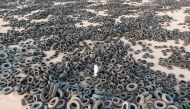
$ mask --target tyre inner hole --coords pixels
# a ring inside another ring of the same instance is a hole
[[[134,88],[134,85],[130,85],[129,88]]]
[[[159,102],[160,103],[157,103],[158,108],[159,107],[163,107],[164,105],[163,104]]]

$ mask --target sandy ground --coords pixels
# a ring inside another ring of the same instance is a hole
[[[163,66],[158,65],[159,59],[161,57],[166,58],[170,56],[170,54],[169,54],[166,56],[163,55],[161,51],[162,50],[164,49],[155,49],[154,46],[160,46],[165,45],[170,46],[170,45],[174,46],[178,46],[179,47],[183,46],[183,43],[180,39],[180,44],[174,44],[176,43],[172,40],[170,40],[166,42],[160,42],[145,40],[142,41],[147,44],[152,44],[152,46],[149,46],[152,51],[153,49],[153,53],[149,53],[155,57],[154,59],[147,59],[146,58],[147,62],[152,62],[156,65],[151,68],[151,69],[156,70],[160,70],[167,73],[167,74],[172,73],[176,74],[177,79],[180,80],[185,80],[189,81],[190,80],[190,76],[189,75],[190,71],[189,71],[186,69],[181,69],[177,67],[173,67],[173,68],[174,69],[170,70],[165,67],[161,67]],[[143,59],[142,57],[145,52],[142,52],[138,54],[133,54],[133,56],[136,60],[139,59]],[[137,50],[142,50],[142,47],[138,45],[134,46],[131,46],[135,52]],[[186,51],[190,51],[190,46],[184,46]],[[121,38],[122,41],[126,43],[128,43],[128,41],[123,38]],[[179,75],[182,74],[186,76],[184,78],[180,78]]]
[[[11,29],[11,27],[9,26],[5,26],[7,27],[3,26],[9,24],[8,22],[2,20],[4,19],[0,18],[0,31],[3,32],[8,32],[6,31]]]
[[[163,27],[169,30],[178,29],[181,31],[188,31],[190,30],[188,26],[186,25],[188,24],[183,24],[186,16],[190,16],[186,13],[183,12],[188,9],[190,8],[188,7],[183,7],[183,8],[178,10],[172,11],[158,12],[157,15],[159,16],[168,15],[174,19],[170,22],[164,22],[166,23],[162,24],[162,28]]]
[[[98,23],[92,23],[86,20],[84,20],[80,23],[76,23],[75,26],[78,27],[83,27],[94,26],[101,25]]]
[[[190,80],[190,76],[188,76],[190,72],[186,69],[182,69],[175,67],[171,70],[168,69],[159,65],[158,66],[158,61],[159,57],[164,57],[162,53],[161,52],[162,49],[154,49],[154,46],[157,45],[166,45],[171,46],[169,45],[176,46],[183,46],[183,42],[181,41],[180,40],[180,44],[175,44],[174,41],[160,42],[144,40],[143,42],[150,43],[153,45],[149,48],[151,48],[155,57],[154,59],[145,59],[149,62],[153,62],[155,65],[155,66],[151,68],[155,70],[159,70],[163,71],[167,73],[175,73],[179,81],[181,79],[186,80]],[[183,13],[187,8],[184,7],[183,9],[177,10],[173,12],[169,11],[165,12],[159,12],[156,14],[160,16],[164,15],[168,15],[174,18],[174,20],[170,22],[165,22],[162,26],[167,29],[171,30],[176,29],[178,29],[182,31],[189,31],[190,29],[188,29],[187,25],[179,25],[179,23],[184,23],[184,17],[189,15],[185,13]],[[14,109],[24,109],[22,108],[20,100],[21,100],[21,96],[20,96],[15,93],[7,94],[9,95],[4,95],[0,93],[0,109]],[[8,26],[6,27],[2,26],[8,24],[8,22],[2,20],[4,19],[0,18],[0,31],[2,32],[6,32],[12,28]],[[101,25],[97,23],[91,23],[87,21],[82,21],[81,25],[80,23],[77,23],[76,26],[79,27],[83,27]],[[87,9],[87,11],[89,11],[101,16],[107,16],[106,10],[104,11],[100,11],[96,12],[96,11],[91,9]],[[65,54],[61,53],[60,53],[58,57],[51,60],[50,62],[60,62],[62,58]],[[143,2],[141,3],[129,3],[128,0],[124,3],[129,4],[141,5],[144,3],[150,3],[150,0],[143,0]],[[55,51],[51,50],[49,51],[45,51],[46,55],[47,53],[47,55],[46,59],[55,54]],[[138,15],[129,15],[127,16],[118,16],[120,17],[116,18],[116,22],[120,22],[121,17],[138,17]],[[22,17],[18,16],[13,16],[16,18],[22,19],[26,19],[26,16],[30,15],[30,14],[35,13],[39,11],[43,11],[44,10],[38,10],[38,11],[34,11],[31,13]],[[136,55],[134,54],[135,59],[143,59],[142,56],[144,53],[141,52],[140,54]],[[141,50],[142,48],[138,46],[133,46],[131,47],[135,50]],[[48,19],[49,18],[42,20],[34,20],[34,22],[38,22],[47,21]],[[185,76],[185,78],[179,78],[179,74],[184,74]],[[185,46],[186,51],[190,51],[190,46]],[[56,2],[55,5],[64,5],[64,3]],[[105,0],[100,0],[100,3],[104,4],[106,3]],[[20,46],[16,45],[12,45],[9,47],[15,47],[20,48]],[[123,38],[120,39],[126,43],[129,43]],[[22,8],[21,6],[17,8]],[[19,29],[22,30],[22,29],[23,28]],[[92,1],[94,0],[90,0]]]
[[[24,107],[22,107],[20,100],[21,100],[21,96],[17,95],[19,94],[13,93],[6,95],[4,95],[0,93],[0,108],[3,109],[24,109]]]

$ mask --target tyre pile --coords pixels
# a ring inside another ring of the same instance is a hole
[[[172,65],[173,66],[178,67],[182,69],[186,69],[190,70],[190,68],[189,64],[190,66],[189,62],[190,64],[189,58],[190,56],[189,55],[190,53],[186,51],[184,47],[173,46],[169,46],[171,47],[165,50],[163,50],[163,53],[167,55],[167,53],[171,53],[169,52],[173,53],[167,58],[160,58],[159,61],[159,65],[164,66],[162,67],[166,67],[170,69],[173,69]]]
[[[145,65],[143,60],[135,60],[133,56],[130,52],[131,44],[122,42],[120,38],[124,37],[131,42],[146,39],[160,41],[179,39],[184,40],[188,45],[189,41],[189,32],[181,32],[177,30],[170,31],[162,28],[159,24],[162,18],[155,16],[154,7],[152,7],[153,11],[147,11],[137,18],[123,18],[121,23],[115,23],[115,18],[122,14],[127,14],[127,11],[123,13],[119,11],[126,9],[124,4],[113,3],[91,7],[97,9],[108,8],[109,13],[114,16],[96,16],[95,14],[82,10],[93,3],[82,1],[84,2],[74,1],[76,2],[56,6],[46,3],[42,4],[33,4],[27,8],[27,7],[13,11],[3,12],[8,16],[3,16],[4,19],[10,22],[10,26],[15,28],[20,27],[25,28],[22,31],[10,30],[6,33],[0,33],[0,88],[2,93],[8,94],[14,91],[23,96],[21,100],[22,105],[28,107],[28,109],[108,109],[190,109],[190,82],[182,80],[178,81],[174,74],[167,74],[164,72],[150,68],[153,64],[149,65]],[[30,20],[22,20],[14,19],[12,15],[19,15],[19,12],[29,13],[36,9],[42,9],[46,10],[29,16]],[[103,25],[83,27],[76,27],[75,24],[88,19],[92,22],[99,22]],[[31,22],[31,20],[44,18],[48,17],[48,14],[52,14],[53,17],[49,18],[47,22]],[[99,65],[99,70],[97,76],[93,76],[93,69],[94,65]],[[151,7],[143,6],[132,6],[127,9],[137,9],[141,8],[144,10]],[[56,53],[48,59],[46,52],[53,49]],[[53,62],[50,60],[64,54],[60,62]],[[0,7],[5,8],[7,2],[3,2]],[[9,47],[14,44],[19,44],[19,47]],[[91,39],[92,43],[86,42]],[[114,11],[114,7],[119,7]],[[174,55],[178,55],[179,51]]]

